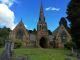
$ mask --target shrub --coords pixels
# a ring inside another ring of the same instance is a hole
[[[65,48],[71,49],[73,46],[73,42],[69,41],[71,42],[67,42],[65,45]]]
[[[0,38],[0,48],[4,46],[4,42],[2,38]]]
[[[16,48],[20,48],[22,45],[22,41],[20,39],[16,39],[16,41],[14,42],[14,46],[15,50]]]

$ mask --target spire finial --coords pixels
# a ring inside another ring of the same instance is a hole
[[[20,18],[20,23],[22,23],[22,18]]]
[[[21,21],[22,23],[22,19],[21,17]]]
[[[44,12],[43,11],[43,7],[42,0],[41,1],[40,10],[40,14],[39,21],[45,21]]]
[[[67,27],[67,22],[65,18],[66,17],[62,17],[59,23],[59,25],[65,25],[63,26]]]
[[[18,23],[23,24],[22,18],[20,18],[20,22]]]
[[[42,5],[42,0],[41,1],[41,7]]]
[[[43,5],[42,0],[41,1],[40,9],[43,10]]]

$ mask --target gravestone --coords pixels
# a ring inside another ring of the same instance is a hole
[[[6,40],[5,42],[5,46],[4,50],[1,55],[0,58],[0,60],[26,60],[26,57],[22,56],[17,56],[13,54],[14,45],[15,44],[10,41],[12,40]]]
[[[80,53],[77,53],[77,59],[80,60]]]
[[[12,56],[13,49],[14,47],[12,42],[8,40],[9,41],[6,41],[5,47],[6,53],[8,56],[8,57]]]
[[[13,51],[14,45],[10,40],[6,40],[5,43],[5,47],[3,53],[1,55],[0,60],[9,60],[11,58]]]

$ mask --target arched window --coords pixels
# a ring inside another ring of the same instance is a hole
[[[22,40],[23,38],[23,32],[20,30],[18,30],[16,34],[16,38]]]
[[[41,30],[41,25],[39,25],[38,28],[38,30]]]
[[[60,34],[62,42],[65,43],[67,38],[66,39],[67,35],[65,31],[62,31]]]
[[[42,26],[42,30],[45,31],[46,31],[46,26]]]

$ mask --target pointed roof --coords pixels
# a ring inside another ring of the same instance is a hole
[[[65,18],[66,17],[62,17],[60,20],[59,25],[61,25],[59,26],[64,25],[66,29],[67,27],[67,22]]]
[[[45,21],[44,12],[43,11],[43,7],[42,0],[41,1],[40,12],[39,22],[40,21]]]
[[[41,0],[40,11],[41,12],[43,13],[43,7],[42,0]]]
[[[66,29],[64,25],[59,26],[58,28],[55,28],[57,29],[53,31],[53,36],[57,36],[57,34],[63,31],[65,31],[65,32],[67,35],[68,36],[71,38],[71,36],[67,29]]]
[[[19,23],[19,24],[23,24],[22,17]]]
[[[18,28],[22,28],[22,26],[25,30],[26,29],[22,20],[22,17],[20,21],[15,28],[13,30],[17,29]]]

